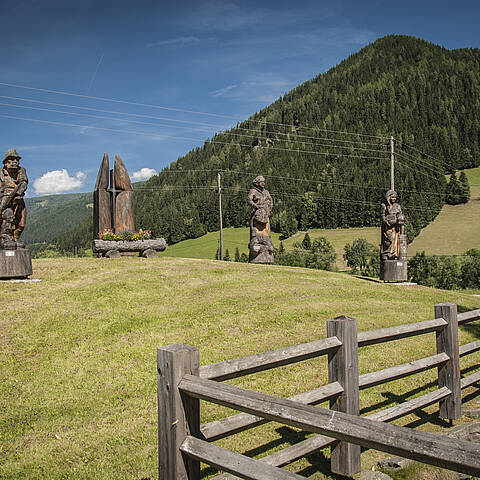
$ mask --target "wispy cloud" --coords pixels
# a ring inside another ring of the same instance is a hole
[[[259,74],[250,77],[250,78],[240,83],[224,87],[214,91],[210,92],[210,96],[217,98],[227,98],[235,100],[245,100],[266,103],[272,102],[295,86],[295,82],[276,75],[265,75]]]
[[[194,36],[183,36],[181,37],[173,38],[155,42],[147,44],[147,48],[162,46],[173,45],[188,45],[197,44],[213,40],[210,38],[204,38],[204,39]]]
[[[86,177],[85,173],[80,171],[76,173],[74,177],[71,177],[66,169],[56,170],[48,172],[41,176],[41,177],[34,180],[33,184],[36,194],[40,195],[45,194],[59,194],[75,190],[81,187]]]
[[[238,84],[233,84],[235,85],[229,85],[220,89],[210,92],[211,97],[228,97],[232,92],[232,91],[236,90],[239,86]]]

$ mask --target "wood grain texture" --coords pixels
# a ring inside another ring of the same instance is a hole
[[[467,344],[463,345],[459,347],[459,356],[461,357],[475,352],[479,350],[480,350],[480,340],[478,340]]]
[[[398,379],[433,368],[446,363],[449,361],[449,356],[445,353],[441,353],[436,355],[413,361],[386,369],[361,375],[359,381],[360,390]]]
[[[435,319],[426,321],[402,325],[358,333],[358,341],[359,347],[381,343],[400,339],[436,331],[446,325],[445,319]]]
[[[190,397],[182,397],[178,388],[179,383],[185,373],[198,374],[199,358],[198,349],[179,344],[173,344],[157,350],[158,387],[157,391],[158,407],[158,442],[159,480],[200,480],[200,467],[199,462],[192,460],[185,462],[180,451],[181,446],[188,434],[199,436],[200,432],[200,415],[198,399]]]
[[[338,348],[342,343],[336,338],[327,338],[312,342],[249,356],[230,360],[223,362],[202,366],[200,368],[200,376],[203,378],[221,381],[238,377],[305,360],[323,355]]]
[[[205,424],[201,426],[201,431],[204,437],[208,441],[214,441],[254,427],[269,422],[266,419],[245,413],[241,413]],[[303,393],[290,397],[290,400],[305,404],[318,404],[342,393],[343,389],[338,382],[334,382],[308,392]]]
[[[115,232],[131,231],[135,231],[134,210],[134,191],[123,191],[116,195],[115,210]]]
[[[25,278],[33,274],[32,269],[31,255],[29,250],[25,248],[18,248],[14,250],[0,250],[0,278]]]
[[[249,480],[305,480],[306,477],[301,476],[264,463],[209,443],[200,439],[188,436],[181,446],[181,451],[190,457],[231,473],[241,478]]]
[[[473,321],[480,320],[480,309],[476,309],[471,311],[462,313],[457,315],[457,319],[459,324],[467,323]]]
[[[120,252],[143,252],[148,249],[159,251],[165,250],[166,246],[165,239],[161,238],[156,239],[143,240],[131,241],[116,241],[94,240],[92,244],[92,249],[94,253],[105,253],[111,250],[117,250]]]
[[[442,303],[435,306],[435,318],[442,318],[447,322],[446,326],[438,330],[436,334],[436,338],[437,352],[446,354],[450,360],[438,367],[438,382],[439,388],[446,387],[451,391],[451,395],[445,399],[441,400],[439,404],[440,408],[439,414],[441,418],[453,420],[460,418],[462,415],[462,402],[460,381],[461,377],[460,371],[459,354],[458,326],[457,319],[457,305],[450,303]]]
[[[461,389],[463,389],[475,384],[480,384],[480,371],[477,372],[461,379]]]
[[[114,167],[115,173],[115,186],[116,190],[129,191],[133,191],[133,190],[128,172],[122,160],[119,155],[115,155]]]
[[[327,321],[327,336],[337,338],[342,342],[342,346],[328,354],[328,374],[329,382],[338,382],[343,388],[343,393],[330,401],[330,407],[332,411],[342,412],[357,416],[360,414],[359,407],[359,380],[357,324],[356,319],[342,316]],[[360,446],[349,442],[340,441],[331,446],[331,469],[333,473],[346,476],[351,476],[361,471],[360,456]]]
[[[178,388],[186,394],[224,406],[262,417],[311,432],[318,433],[348,442],[354,442],[367,448],[371,448],[418,461],[476,476],[480,475],[480,457],[478,453],[478,444],[462,440],[447,438],[437,435],[396,426],[308,405],[302,405],[287,399],[282,399],[185,374]]]

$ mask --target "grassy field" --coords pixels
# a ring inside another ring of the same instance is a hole
[[[460,254],[471,248],[480,248],[480,186],[471,186],[471,199],[467,204],[459,205],[445,205],[435,220],[420,232],[408,249],[409,256],[419,252],[424,251],[428,254],[443,254],[447,255]]]
[[[41,283],[2,283],[0,339],[0,479],[5,480],[117,479],[152,480],[157,479],[156,382],[156,348],[177,342],[199,347],[202,365],[326,337],[326,319],[342,314],[357,317],[360,331],[433,318],[433,304],[446,301],[455,302],[464,310],[480,307],[480,298],[465,293],[436,290],[418,286],[395,286],[367,281],[343,274],[296,268],[221,262],[209,260],[169,258],[145,259],[132,257],[115,260],[82,258],[74,259],[47,259],[34,261],[34,275]],[[327,382],[326,358],[322,358],[232,381],[235,385],[281,396],[288,396],[314,388]],[[434,333],[415,338],[363,348],[360,355],[360,373],[389,367],[435,353]],[[219,442],[223,446],[258,457],[292,444],[304,437],[295,429],[272,423]],[[360,392],[362,413],[368,413],[434,389],[435,371],[428,371],[406,379]],[[287,468],[313,479],[328,479],[328,454],[326,450],[294,464]],[[436,432],[447,425],[435,417],[436,405],[397,422]],[[224,417],[228,410],[202,402],[202,422]],[[472,324],[460,332],[461,344],[480,338],[479,326]],[[370,468],[383,454],[369,450],[362,454],[363,468]],[[480,367],[478,354],[461,359],[462,368],[472,371]],[[471,405],[480,407],[476,389],[465,392]],[[214,472],[204,467],[203,478],[210,478]]]
[[[337,255],[336,267],[340,270],[345,270],[347,267],[343,259],[344,247],[347,243],[351,243],[355,238],[364,238],[375,245],[379,243],[379,229],[374,227],[365,227],[363,228],[337,229],[311,229],[308,232],[312,240],[323,236],[329,240],[334,248]],[[196,239],[186,240],[167,247],[166,251],[160,253],[160,257],[175,257],[192,258],[215,259],[219,236],[219,232],[210,232],[203,236]],[[228,248],[231,260],[234,260],[235,249],[238,248],[240,253],[248,254],[249,228],[228,228],[224,229],[224,253]],[[282,240],[286,249],[292,248],[294,242],[301,242],[306,232],[298,232],[288,239]],[[272,232],[272,242],[277,249],[280,244],[279,234]]]

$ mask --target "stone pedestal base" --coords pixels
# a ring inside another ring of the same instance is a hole
[[[32,270],[31,255],[29,250],[25,248],[18,248],[14,250],[0,250],[0,278],[25,278],[32,275]]]
[[[380,267],[380,279],[386,282],[405,282],[408,280],[407,265],[407,260],[381,260]]]

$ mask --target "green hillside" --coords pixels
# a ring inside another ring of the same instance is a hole
[[[413,255],[417,252],[425,251],[429,255],[435,254],[452,255],[461,254],[472,248],[480,249],[480,181],[478,186],[471,186],[471,199],[467,204],[457,205],[445,205],[438,216],[435,221],[422,230],[409,247],[409,256]],[[475,181],[475,174],[471,178]]]
[[[157,479],[156,348],[177,342],[199,347],[202,365],[326,337],[325,320],[343,314],[357,317],[360,331],[431,319],[434,304],[447,301],[459,304],[462,311],[480,307],[480,298],[458,292],[441,291],[419,286],[401,287],[369,282],[342,274],[297,268],[244,264],[192,259],[145,259],[132,257],[115,260],[86,258],[33,260],[34,277],[41,283],[23,284],[2,283],[0,330],[0,456],[0,476],[1,480],[126,479]],[[322,358],[236,380],[234,384],[285,397],[323,385],[327,380],[327,358]],[[435,353],[434,333],[401,341],[361,349],[360,373],[389,367]],[[409,378],[360,392],[362,413],[391,406],[399,396],[407,400],[435,388],[436,371],[430,370]],[[242,453],[266,445],[256,453],[266,454],[300,440],[294,429],[279,429],[277,424],[269,424],[224,440],[219,443]],[[330,454],[328,450],[288,467],[297,472],[309,467],[312,480],[325,479],[311,468]],[[204,403],[201,422],[211,421],[227,414],[226,409]],[[422,411],[422,429],[438,430],[436,416],[428,417],[427,412],[436,412],[438,404]],[[479,339],[476,328],[460,328],[461,344]],[[362,454],[364,468],[369,469],[382,455],[371,450]],[[472,355],[461,360],[462,369],[472,367],[469,374],[478,369],[478,360]],[[415,414],[397,422],[404,424],[419,419]]]
[[[245,205],[245,196],[255,175],[262,174],[267,178],[267,187],[277,200],[271,217],[272,229],[289,236],[299,229],[378,226],[378,206],[389,186],[389,138],[394,135],[397,155],[396,183],[407,218],[410,240],[437,215],[443,205],[444,173],[460,168],[479,166],[480,105],[472,100],[480,95],[480,51],[473,49],[448,50],[416,38],[401,36],[388,36],[371,44],[327,72],[299,86],[266,108],[230,130],[219,133],[205,142],[204,146],[188,153],[145,183],[148,190],[138,192],[136,200],[137,222],[173,243],[203,235],[207,231],[217,230],[216,202],[216,172],[221,169],[224,195],[225,227],[248,226],[248,210]]]
[[[48,242],[52,241],[58,235],[73,228],[92,214],[93,206],[93,198],[91,193],[82,193],[78,194],[67,194],[25,198],[27,210],[27,224],[22,236],[22,241],[30,245],[35,243]]]

